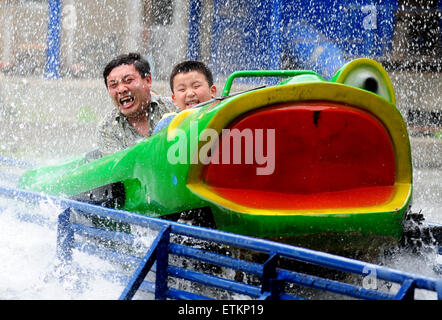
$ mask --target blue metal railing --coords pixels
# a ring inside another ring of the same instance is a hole
[[[47,42],[46,64],[45,67],[45,78],[51,79],[55,79],[59,78],[60,58],[60,50],[61,28],[61,19],[62,11],[61,13],[62,4],[62,0],[49,0],[48,5],[48,19]]]
[[[31,168],[31,167],[35,166],[35,164],[24,160],[18,159],[2,156],[0,156],[0,167],[6,167],[11,168],[14,170],[20,169],[19,170]],[[21,176],[16,172],[12,173],[13,172],[5,172],[4,170],[0,170],[0,181],[5,182],[16,184]]]
[[[64,264],[72,261],[73,250],[77,250],[98,256],[104,259],[137,266],[132,276],[118,275],[127,284],[119,299],[132,299],[137,292],[149,292],[154,294],[155,299],[211,299],[210,296],[175,288],[169,285],[169,280],[175,278],[201,284],[235,294],[247,295],[254,299],[302,299],[296,291],[286,290],[287,285],[294,285],[359,299],[413,299],[415,289],[423,289],[437,292],[437,299],[442,299],[442,279],[433,278],[404,272],[381,266],[325,253],[275,242],[204,228],[182,224],[61,198],[47,196],[32,192],[4,187],[0,187],[0,196],[29,201],[38,201],[49,199],[64,210],[58,217],[57,256]],[[91,218],[97,218],[159,231],[143,257],[119,250],[114,246],[103,246],[90,241],[85,241],[86,237],[132,246],[136,241],[136,236],[132,234],[76,222],[72,212]],[[259,280],[259,284],[239,282],[219,274],[207,274],[199,270],[171,264],[168,259],[172,256],[231,269],[254,276]],[[357,285],[329,279],[322,275],[308,274],[278,267],[279,260],[300,262],[334,271],[349,273],[356,277],[363,285]],[[220,253],[175,242],[176,236],[183,236],[198,241],[203,241],[266,255],[267,259],[262,263]],[[377,281],[384,281],[398,284],[400,288],[394,293],[384,292],[363,284],[366,277],[373,277]],[[145,279],[150,270],[155,273],[155,280],[150,282]]]
[[[200,46],[201,27],[202,9],[202,0],[191,0],[189,3],[189,27],[187,45],[187,59],[192,60],[199,60]]]
[[[34,163],[19,159],[12,158],[3,156],[0,156],[0,165],[4,165],[19,168],[29,168],[35,166],[35,164]]]

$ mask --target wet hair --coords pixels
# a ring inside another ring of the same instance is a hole
[[[127,54],[120,55],[110,61],[105,67],[103,73],[104,81],[107,89],[107,78],[111,71],[115,68],[121,65],[131,65],[133,64],[135,68],[143,79],[150,74],[150,66],[147,60],[146,60],[138,53],[129,53]]]
[[[179,63],[173,67],[170,77],[170,87],[173,93],[173,84],[174,78],[177,74],[182,73],[190,72],[193,71],[197,71],[203,74],[205,76],[210,88],[213,84],[213,76],[211,70],[203,63],[198,61],[188,60],[180,63]]]

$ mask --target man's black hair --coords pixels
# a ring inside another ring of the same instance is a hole
[[[213,84],[213,76],[211,71],[204,63],[197,61],[192,60],[189,60],[176,64],[172,70],[170,77],[170,87],[173,93],[173,81],[175,76],[179,73],[184,73],[194,71],[198,71],[202,73],[205,76],[210,88]]]
[[[104,81],[107,88],[107,77],[113,69],[121,65],[131,65],[133,64],[135,68],[139,73],[142,78],[144,78],[150,74],[150,66],[147,60],[146,60],[138,53],[129,53],[127,54],[119,55],[108,63],[105,67],[103,73]]]

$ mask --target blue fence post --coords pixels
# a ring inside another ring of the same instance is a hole
[[[201,24],[202,4],[201,0],[191,0],[189,4],[189,12],[188,47],[188,51],[187,55],[189,60],[199,60],[200,44],[200,30]]]
[[[67,208],[60,214],[58,218],[57,237],[57,242],[56,253],[58,260],[64,263],[68,263],[72,261],[72,249],[74,238],[74,234],[70,222],[71,208]]]
[[[282,46],[281,39],[281,31],[282,15],[281,0],[274,0],[273,2],[271,18],[271,40],[270,38],[272,48],[271,52],[270,63],[270,69],[275,69],[273,70],[281,69],[282,65],[281,64]]]
[[[168,284],[168,261],[169,251],[168,253],[170,238],[170,231],[171,229],[169,225],[164,231],[158,244],[157,249],[156,273],[155,288],[155,300],[166,300],[167,296]]]
[[[123,292],[120,296],[119,300],[131,300],[144,280],[153,265],[155,261],[157,261],[156,274],[155,299],[162,299],[166,292],[167,288],[167,283],[159,283],[162,281],[167,281],[167,267],[168,248],[170,229],[170,225],[165,225],[159,232],[155,239],[152,243],[148,251],[137,268]],[[166,277],[164,278],[163,272],[166,272]],[[166,257],[166,262],[164,262],[164,254]],[[158,264],[158,256],[160,261]],[[165,271],[161,269],[165,267]]]
[[[45,74],[45,78],[52,79],[59,78],[60,54],[60,44],[61,22],[61,0],[49,0],[48,15],[47,47],[46,55]]]
[[[276,274],[276,268],[278,261],[279,257],[276,253],[272,253],[268,260],[263,264],[262,286],[261,291],[263,299],[279,300],[279,293],[280,284],[275,280]]]
[[[416,281],[412,279],[408,279],[403,282],[403,283],[396,295],[395,298],[399,300],[414,300],[414,295],[415,291]]]
[[[438,280],[440,281],[437,281],[435,291],[436,289],[437,294],[437,298],[438,300],[442,300],[442,280]]]

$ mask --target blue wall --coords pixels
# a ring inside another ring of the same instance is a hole
[[[214,0],[214,12],[210,66],[216,75],[225,75],[240,69],[280,69],[288,61],[301,69],[312,69],[329,78],[338,67],[344,63],[347,56],[367,56],[374,57],[382,55],[391,49],[391,40],[394,28],[394,13],[397,6],[397,0],[359,0],[353,1],[331,0],[277,0],[273,1],[245,0],[228,1]]]

